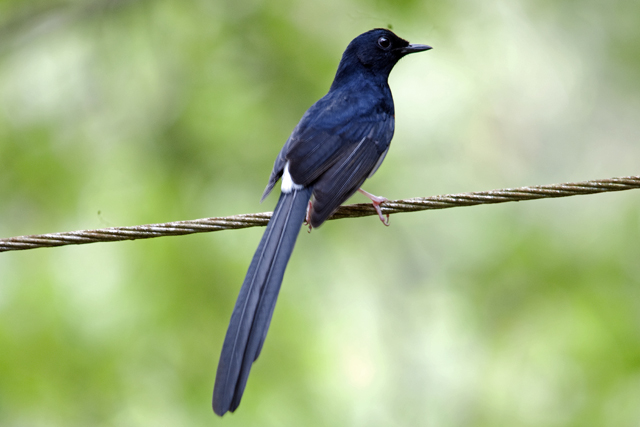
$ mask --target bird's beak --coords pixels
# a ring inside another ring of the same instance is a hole
[[[419,44],[411,44],[401,49],[401,53],[403,54],[407,54],[419,52],[428,50],[432,49],[432,47],[427,45]]]

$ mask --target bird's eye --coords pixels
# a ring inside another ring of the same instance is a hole
[[[383,36],[378,39],[378,44],[381,48],[386,50],[387,49],[391,46],[391,43],[389,39]]]

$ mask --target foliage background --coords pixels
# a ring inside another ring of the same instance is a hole
[[[262,231],[258,229],[0,254],[0,424],[4,426],[344,425],[363,426],[638,426],[640,420],[640,198],[632,192],[392,216],[388,230],[375,217],[330,222],[309,235],[302,233],[290,264],[268,338],[238,412],[220,419],[210,411],[210,397],[220,348],[238,289]],[[396,104],[396,136],[384,165],[365,187],[373,193],[398,198],[638,174],[640,151],[640,3],[624,1],[405,1],[125,0],[1,0],[0,5],[0,236],[8,236],[227,215],[271,209],[276,198],[257,204],[276,154],[304,111],[328,89],[344,46],[356,35],[371,28],[391,25],[401,37],[434,46],[434,50],[401,61],[390,78]]]

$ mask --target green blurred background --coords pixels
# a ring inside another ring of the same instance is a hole
[[[629,192],[397,215],[385,229],[375,217],[334,221],[301,236],[291,260],[265,348],[254,367],[239,411],[220,420],[209,407],[220,348],[234,302],[262,229],[5,253],[0,254],[0,426],[335,426],[639,426],[640,417],[640,192]],[[342,51],[353,37],[371,28],[389,26],[409,41],[433,45],[435,50],[401,60],[389,79],[396,101],[396,136],[384,165],[364,188],[378,195],[400,198],[640,174],[640,3],[625,1],[423,1],[167,0],[145,1],[1,0],[0,5],[0,237],[229,215],[271,210],[277,197],[258,203],[276,154],[305,110],[328,90]]]

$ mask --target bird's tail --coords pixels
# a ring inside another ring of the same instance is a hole
[[[240,291],[223,345],[215,381],[212,405],[215,413],[221,416],[229,410],[233,412],[239,405],[252,364],[258,357],[268,330],[285,270],[306,214],[307,205],[312,193],[312,188],[304,188],[286,193],[282,193],[260,243],[255,253]]]

